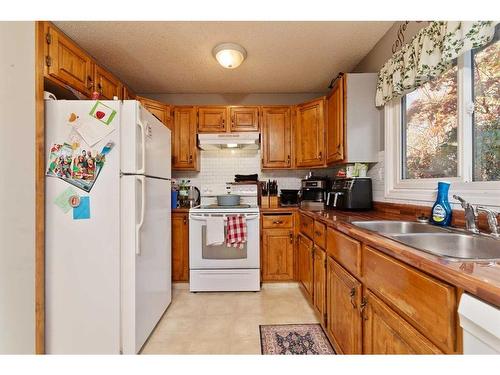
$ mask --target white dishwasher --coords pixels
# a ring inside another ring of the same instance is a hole
[[[466,293],[462,293],[458,311],[460,320],[460,324],[463,329],[463,350],[464,354],[500,354],[500,309],[489,304],[477,298]]]

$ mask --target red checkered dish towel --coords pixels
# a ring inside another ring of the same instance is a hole
[[[229,247],[240,248],[241,250],[244,246],[247,240],[247,231],[246,218],[242,215],[232,215],[227,217],[227,223],[226,246]]]

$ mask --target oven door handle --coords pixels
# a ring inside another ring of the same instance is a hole
[[[190,214],[189,217],[191,219],[199,221],[206,221],[207,218],[214,217],[224,217],[225,220],[227,220],[227,215],[216,215],[206,216],[202,215]],[[245,219],[247,220],[251,220],[255,219],[259,217],[259,214],[254,214],[256,215],[244,215]]]

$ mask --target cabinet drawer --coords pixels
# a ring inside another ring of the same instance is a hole
[[[310,217],[306,215],[302,214],[300,214],[300,231],[305,235],[311,239],[315,238],[314,237],[313,232],[314,234],[314,220]]]
[[[317,221],[314,221],[314,240],[315,244],[323,249],[326,249],[326,225],[321,222]]]
[[[262,218],[262,224],[264,229],[275,228],[293,228],[293,214],[278,214],[280,215],[272,214],[264,214]]]
[[[360,277],[361,253],[361,243],[354,239],[332,228],[327,228],[327,254],[333,258],[355,276]]]
[[[363,248],[362,268],[363,280],[366,286],[377,294],[389,304],[416,328],[442,350],[447,353],[456,352],[456,313],[457,309],[456,302],[456,292],[453,287],[442,282],[380,252],[367,246]]]

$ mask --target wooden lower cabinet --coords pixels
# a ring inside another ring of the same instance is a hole
[[[189,227],[188,214],[187,212],[179,213],[173,212],[171,216],[172,220],[172,281],[188,281],[189,277]]]
[[[313,291],[313,245],[312,241],[307,238],[301,234],[299,234],[298,241],[298,247],[297,251],[298,257],[298,266],[299,280],[303,287],[305,291],[309,296],[312,301]]]
[[[352,276],[342,267],[330,257],[327,257],[327,265],[326,308],[327,316],[326,331],[335,349],[338,353],[349,354],[362,354],[362,325],[360,313],[362,286],[360,282]]]
[[[313,305],[320,318],[320,322],[324,323],[325,319],[326,309],[326,252],[322,249],[315,246],[313,253]]]
[[[442,354],[442,352],[426,338],[370,291],[366,290],[364,302],[366,305],[363,312],[363,352],[366,354]]]
[[[284,281],[293,280],[294,276],[294,249],[293,242],[294,236],[293,229],[263,229],[262,254],[262,281]]]

